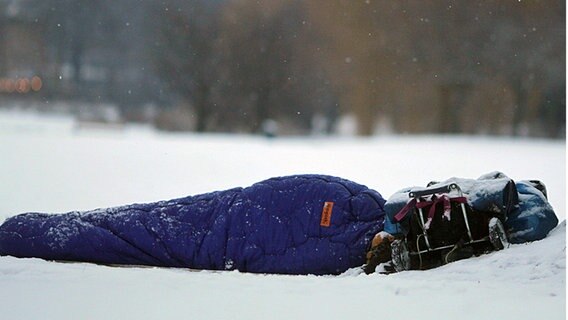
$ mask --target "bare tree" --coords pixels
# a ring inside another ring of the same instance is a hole
[[[328,66],[334,73],[343,76],[335,78],[341,88],[341,99],[357,116],[360,134],[372,134],[377,118],[383,116],[392,119],[397,130],[407,132],[460,132],[470,124],[489,117],[505,126],[511,126],[517,135],[526,127],[539,127],[539,114],[546,113],[542,108],[555,109],[551,103],[543,104],[543,92],[551,92],[555,82],[565,83],[565,3],[561,1],[536,1],[514,2],[490,1],[438,1],[434,2],[414,1],[334,1],[312,0],[310,4],[312,18],[322,31],[327,31],[330,39]],[[501,101],[490,106],[474,105],[474,100],[485,95],[484,100]],[[489,97],[493,93],[491,81],[494,87],[501,87],[501,96]],[[511,109],[507,91],[513,91]],[[562,103],[558,101],[557,105],[562,109]]]
[[[159,21],[157,39],[153,46],[156,70],[161,79],[166,82],[167,88],[182,98],[188,107],[194,112],[196,120],[196,131],[201,132],[206,131],[215,111],[215,103],[213,99],[213,91],[219,80],[218,61],[219,55],[216,49],[219,31],[217,6],[210,1],[193,1],[189,2],[172,0],[160,5],[154,13]]]
[[[329,89],[324,82],[325,76],[321,70],[314,54],[316,48],[310,41],[313,37],[312,29],[306,20],[306,12],[302,3],[297,1],[266,2],[250,1],[233,1],[225,9],[222,41],[224,56],[224,66],[227,71],[225,85],[232,98],[232,102],[240,112],[241,117],[251,132],[258,132],[265,120],[277,118],[293,123],[297,128],[309,128],[315,106],[318,102],[315,92],[326,95]]]

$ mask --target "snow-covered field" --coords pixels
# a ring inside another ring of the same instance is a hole
[[[12,215],[28,211],[61,212],[160,200],[250,184],[268,177],[300,173],[319,173],[341,176],[372,187],[387,197],[399,189],[455,176],[475,178],[489,171],[500,170],[514,179],[541,179],[548,187],[550,201],[562,222],[566,218],[566,162],[564,141],[531,140],[479,137],[390,136],[364,139],[351,137],[266,139],[252,136],[165,134],[139,127],[107,130],[95,129],[78,129],[70,118],[3,112],[0,116],[0,222]],[[545,240],[525,245],[514,245],[506,250],[459,262],[429,271],[367,276],[353,270],[336,277],[266,275],[153,268],[115,268],[83,263],[57,263],[34,259],[0,258],[0,319],[371,319],[564,319],[566,315],[566,233],[564,221]]]

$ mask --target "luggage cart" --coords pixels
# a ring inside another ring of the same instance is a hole
[[[420,227],[416,229],[403,238],[394,240],[391,246],[392,252],[392,261],[396,271],[415,269],[424,269],[423,260],[427,257],[436,256],[444,264],[458,259],[453,260],[448,258],[459,249],[476,246],[487,247],[493,250],[500,250],[505,248],[508,244],[504,227],[500,219],[494,216],[488,219],[487,234],[477,238],[473,235],[471,225],[472,217],[461,188],[455,182],[447,185],[409,192],[409,197],[414,206],[410,223]],[[434,214],[441,214],[436,211],[436,204],[444,203],[444,215],[448,214],[445,219],[449,220],[455,218],[463,219],[465,234],[461,235],[458,241],[448,244],[441,244],[431,240],[431,230],[437,227],[431,224]],[[430,209],[427,217],[424,211],[429,205]],[[449,208],[450,212],[446,212]]]

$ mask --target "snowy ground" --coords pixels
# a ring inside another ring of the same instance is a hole
[[[401,136],[369,138],[288,138],[269,140],[260,137],[219,135],[161,134],[145,128],[128,127],[121,130],[77,129],[71,119],[2,112],[0,116],[0,220],[27,211],[60,212],[159,200],[249,184],[273,176],[301,173],[319,173],[341,176],[372,187],[387,197],[402,187],[425,184],[430,181],[456,176],[475,178],[488,171],[499,170],[516,179],[541,179],[547,184],[550,200],[562,222],[566,218],[566,171],[565,142],[495,138]],[[154,268],[116,268],[80,263],[56,263],[33,259],[0,258],[0,318],[5,319],[216,319],[351,319],[375,318],[390,319],[564,319],[566,314],[565,221],[544,240],[526,245],[515,245],[505,250],[424,272],[407,272],[388,276],[359,274],[353,270],[337,277],[264,275]]]

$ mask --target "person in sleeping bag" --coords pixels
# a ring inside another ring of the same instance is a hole
[[[237,188],[153,203],[128,205],[119,207],[61,214],[27,213],[8,218],[0,227],[0,255],[124,265],[143,265],[215,270],[237,270],[245,272],[296,274],[339,274],[351,268],[363,265],[373,237],[383,229],[385,213],[383,197],[376,191],[351,181],[336,177],[321,175],[297,175],[269,179],[245,188]]]

